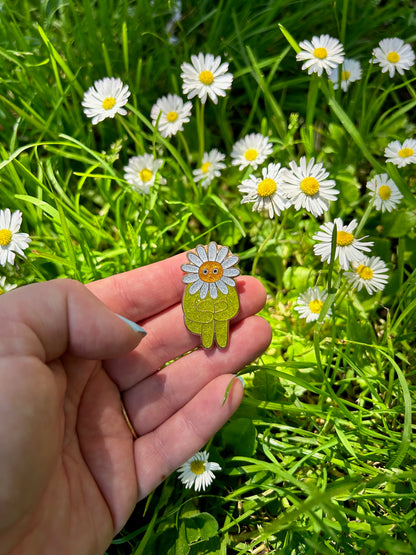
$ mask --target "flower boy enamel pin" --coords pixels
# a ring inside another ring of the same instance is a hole
[[[203,348],[210,348],[216,342],[218,347],[223,348],[227,347],[229,336],[229,321],[237,315],[239,308],[239,301],[234,278],[241,273],[235,266],[239,260],[238,256],[233,255],[227,246],[219,246],[214,242],[210,242],[208,246],[197,245],[195,251],[187,253],[189,263],[182,265],[181,269],[186,273],[182,281],[187,285],[185,291],[183,299],[183,306],[185,325],[190,332],[201,335],[202,344]]]

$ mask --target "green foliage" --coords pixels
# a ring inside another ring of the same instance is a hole
[[[173,1],[85,0],[0,1],[0,208],[20,209],[23,214],[23,230],[33,239],[24,259],[0,269],[0,277],[15,285],[68,276],[84,283],[153,262],[213,240],[239,254],[241,271],[261,278],[269,294],[263,314],[273,328],[273,340],[266,354],[243,371],[247,394],[236,416],[209,442],[210,457],[223,467],[209,491],[199,494],[183,489],[174,475],[139,505],[108,551],[108,555],[264,553],[301,554],[361,553],[365,555],[416,553],[416,483],[413,411],[416,387],[416,212],[414,166],[399,168],[385,163],[383,152],[390,140],[411,138],[415,131],[414,111],[416,98],[414,69],[392,79],[367,62],[380,39],[395,36],[414,42],[415,13],[412,2],[348,0],[236,2],[183,1],[180,20],[171,22]],[[270,160],[285,165],[305,154],[323,163],[341,194],[321,219],[292,207],[273,221],[243,204],[237,186],[252,173],[260,177],[260,170],[241,172],[228,161],[234,142],[252,131],[264,133],[274,145]],[[162,94],[181,93],[180,65],[199,52],[218,54],[228,61],[234,78],[231,92],[215,104],[194,104],[191,120],[178,135],[167,140],[154,130],[149,119],[151,107]],[[322,221],[358,220],[359,234],[374,242],[372,253],[384,259],[389,269],[389,284],[374,295],[350,289],[337,264],[329,266],[313,254],[313,237]],[[341,39],[348,57],[360,60],[364,75],[345,92],[333,89],[325,74],[321,79],[302,71],[294,56],[299,42],[322,32]],[[127,115],[92,126],[82,111],[83,92],[104,76],[118,77],[131,88]],[[147,152],[162,160],[160,177],[147,196],[134,191],[123,177],[129,158]],[[377,211],[371,203],[365,183],[377,173],[388,173],[404,195],[400,206],[390,213]],[[330,291],[319,322],[305,323],[293,310],[299,295],[315,284]],[[227,154],[227,169],[205,189],[194,181],[192,171],[201,165],[201,153],[214,147]],[[329,307],[332,317],[322,317]]]

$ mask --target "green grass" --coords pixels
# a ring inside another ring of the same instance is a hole
[[[245,398],[236,416],[209,442],[210,457],[224,468],[208,491],[200,495],[184,490],[174,475],[138,505],[128,524],[109,549],[108,555],[242,553],[323,554],[411,554],[416,552],[416,484],[413,410],[416,388],[416,215],[414,166],[399,169],[384,162],[383,151],[390,140],[410,138],[415,134],[416,76],[414,69],[392,79],[367,63],[379,39],[397,36],[412,44],[416,39],[412,1],[255,1],[182,2],[182,18],[174,30],[179,42],[170,45],[165,29],[171,15],[170,2],[62,0],[13,2],[0,1],[0,206],[23,211],[23,229],[32,237],[27,259],[0,270],[8,283],[20,285],[64,276],[87,282],[140,266],[214,240],[239,254],[242,273],[255,273],[270,293],[263,315],[273,327],[273,342],[262,358],[242,372],[247,383]],[[362,234],[374,241],[373,252],[389,264],[389,284],[374,296],[342,286],[331,292],[332,318],[317,324],[305,324],[293,310],[297,298],[308,286],[338,284],[338,265],[332,271],[313,254],[313,236],[322,221],[292,207],[275,223],[242,204],[237,187],[246,175],[230,165],[206,191],[194,184],[191,171],[200,164],[202,130],[205,149],[218,148],[229,156],[234,142],[251,131],[268,135],[275,146],[271,159],[285,165],[303,155],[320,159],[341,191],[323,220],[357,218]],[[193,117],[182,134],[166,141],[153,131],[149,118],[151,106],[162,95],[181,92],[180,64],[200,51],[226,57],[234,77],[232,91],[216,105],[206,102],[203,128],[198,128],[194,101]],[[301,71],[292,45],[322,32],[341,39],[348,57],[360,60],[364,76],[345,93],[331,89],[325,76],[317,80]],[[104,76],[120,77],[131,89],[129,115],[92,126],[82,112],[81,100],[88,87]],[[160,172],[167,181],[143,196],[133,192],[123,178],[123,167],[131,156],[151,151],[165,162]],[[398,208],[388,215],[369,208],[365,184],[373,174],[387,171],[405,196]]]

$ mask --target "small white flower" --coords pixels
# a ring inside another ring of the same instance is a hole
[[[388,280],[387,274],[388,270],[386,264],[377,256],[370,257],[363,256],[361,259],[351,264],[352,268],[353,269],[345,273],[346,278],[359,292],[364,286],[370,295],[378,290],[383,290]]]
[[[391,212],[399,203],[403,196],[396,185],[393,180],[389,178],[388,174],[380,174],[374,176],[371,180],[367,182],[367,189],[371,191],[370,196],[374,198],[374,202],[376,210],[386,211]]]
[[[155,126],[159,117],[158,129],[163,137],[170,137],[183,130],[183,124],[189,122],[192,108],[192,103],[188,101],[185,104],[180,96],[169,94],[158,99],[151,109],[151,117],[153,126]]]
[[[85,113],[87,117],[92,118],[92,124],[96,124],[107,118],[114,118],[117,113],[121,115],[126,115],[127,111],[123,107],[128,101],[130,94],[128,87],[119,78],[107,77],[103,79],[95,81],[93,85],[85,92],[82,104]]]
[[[226,169],[226,164],[222,162],[225,158],[225,155],[216,149],[212,149],[209,153],[204,153],[202,160],[202,164],[200,168],[194,170],[193,173],[195,182],[200,182],[201,186],[205,188],[210,184],[214,177],[219,177],[221,174],[221,170]]]
[[[218,290],[224,294],[228,294],[228,287],[235,287],[236,285],[234,278],[240,274],[239,270],[233,267],[239,260],[238,256],[231,255],[228,247],[222,245],[218,250],[215,242],[211,242],[208,246],[197,245],[196,249],[196,253],[190,252],[186,255],[190,263],[182,265],[181,269],[186,273],[182,280],[185,284],[192,284],[189,289],[189,293],[192,295],[199,291],[201,300],[205,299],[208,293],[212,299],[216,299],[218,295]]]
[[[16,288],[18,286],[14,284],[12,284],[14,285],[6,283],[6,277],[4,276],[0,278],[0,295],[12,290]]]
[[[239,171],[250,165],[255,169],[266,160],[267,157],[271,154],[273,149],[272,144],[268,142],[268,139],[259,133],[252,133],[247,135],[235,143],[231,153],[232,165],[239,166]]]
[[[276,164],[270,163],[267,167],[262,169],[262,174],[263,178],[259,178],[254,175],[250,175],[248,179],[244,180],[238,188],[241,193],[247,193],[240,203],[245,203],[254,202],[252,210],[259,212],[266,210],[270,218],[273,218],[275,213],[278,217],[281,212],[290,206],[290,202],[286,198],[282,196],[281,190],[282,182],[281,175],[283,171],[279,163]]]
[[[403,40],[398,38],[388,38],[380,41],[378,47],[375,48],[372,53],[374,57],[374,63],[379,64],[383,73],[388,71],[391,79],[394,75],[396,71],[403,76],[404,70],[408,70],[414,63],[415,56],[410,44],[405,44]]]
[[[296,56],[296,61],[306,61],[302,66],[302,70],[308,69],[308,75],[314,72],[321,76],[324,70],[329,74],[332,69],[343,62],[344,56],[343,46],[338,39],[333,38],[326,34],[318,36],[314,36],[310,42],[306,40],[299,43],[299,47],[302,49]]]
[[[294,309],[298,312],[301,318],[306,318],[307,323],[318,320],[323,306],[328,294],[326,290],[320,291],[319,287],[315,286],[316,287],[309,287],[306,292],[302,293],[297,299],[297,305]],[[329,318],[332,313],[330,308],[325,316],[325,319]]]
[[[23,250],[27,248],[31,240],[27,233],[18,233],[22,222],[22,212],[18,210],[11,213],[10,209],[6,208],[5,210],[0,210],[0,265],[5,266],[7,263],[14,264],[15,256],[15,252],[25,258]]]
[[[407,165],[412,163],[416,163],[416,140],[412,139],[406,139],[402,144],[397,140],[390,142],[385,149],[384,154],[386,158],[386,162],[390,162],[394,164],[399,167],[403,167]]]
[[[357,222],[354,218],[349,224],[344,226],[343,222],[341,218],[336,218],[333,223],[329,222],[320,226],[320,231],[314,234],[312,238],[320,242],[313,247],[315,255],[320,256],[322,261],[330,261],[331,253],[332,234],[335,226],[337,230],[336,235],[336,240],[335,259],[339,259],[341,269],[348,270],[350,262],[359,261],[363,256],[361,251],[370,251],[369,247],[373,245],[373,242],[364,242],[362,238],[356,239],[352,233],[357,226]]]
[[[128,165],[124,167],[125,175],[124,173],[124,178],[132,187],[136,191],[143,194],[148,194],[151,187],[155,184],[156,173],[163,163],[163,161],[158,159],[154,159],[151,154],[143,154],[145,155],[135,156],[129,159]]]
[[[340,82],[343,92],[347,91],[348,88],[351,83],[361,79],[362,72],[360,63],[358,61],[351,59],[345,59],[343,63],[332,70],[329,75],[329,79],[334,83],[334,89],[338,89]]]
[[[316,217],[321,215],[328,210],[328,202],[336,200],[339,192],[335,187],[336,185],[335,181],[331,179],[326,179],[329,174],[320,162],[316,164],[313,157],[307,164],[305,157],[301,157],[299,166],[292,160],[289,165],[291,170],[285,169],[282,173],[282,194],[287,197],[297,210],[302,207]]]
[[[215,477],[213,472],[221,470],[220,464],[208,461],[209,454],[205,451],[197,453],[181,466],[177,471],[180,475],[178,477],[187,489],[194,487],[195,491],[205,490],[211,484]]]
[[[208,95],[216,105],[218,101],[218,96],[222,97],[226,95],[225,91],[231,88],[233,78],[232,74],[227,72],[229,63],[221,63],[221,57],[215,57],[211,54],[204,55],[200,52],[198,56],[192,55],[191,58],[192,64],[184,62],[181,66],[183,83],[183,92],[190,99],[196,96],[200,97],[201,103],[205,104]]]

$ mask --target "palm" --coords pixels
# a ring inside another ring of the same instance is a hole
[[[25,475],[23,487],[25,497],[30,499],[25,509],[31,524],[36,523],[36,533],[40,538],[53,537],[58,539],[50,551],[102,553],[114,534],[123,526],[136,503],[203,445],[229,417],[239,404],[242,393],[241,386],[232,386],[228,401],[223,405],[224,393],[233,373],[262,352],[269,342],[270,332],[266,322],[256,317],[245,318],[261,308],[264,298],[263,288],[255,280],[241,279],[239,283],[241,307],[228,350],[191,350],[199,344],[199,338],[188,333],[184,325],[180,302],[183,291],[180,267],[185,258],[181,255],[166,261],[91,284],[88,289],[112,310],[142,324],[149,333],[137,348],[123,356],[116,356],[110,338],[105,343],[105,364],[92,360],[88,353],[94,349],[94,339],[101,324],[92,319],[94,329],[87,347],[83,346],[84,338],[76,339],[69,351],[86,350],[86,357],[65,353],[48,364],[52,371],[45,367],[25,377],[25,392],[11,393],[19,409],[36,390],[35,404],[29,421],[13,423],[17,426],[25,426],[27,437],[17,459],[22,468],[30,461],[35,471]],[[120,394],[139,437],[135,442],[121,412]],[[81,320],[80,309],[74,311],[75,329],[87,325]],[[188,351],[192,352],[159,370],[167,362]],[[13,493],[17,512],[23,501]],[[11,465],[9,475],[20,476]],[[27,418],[16,410],[17,420]],[[22,490],[22,484],[17,484],[13,492]]]

